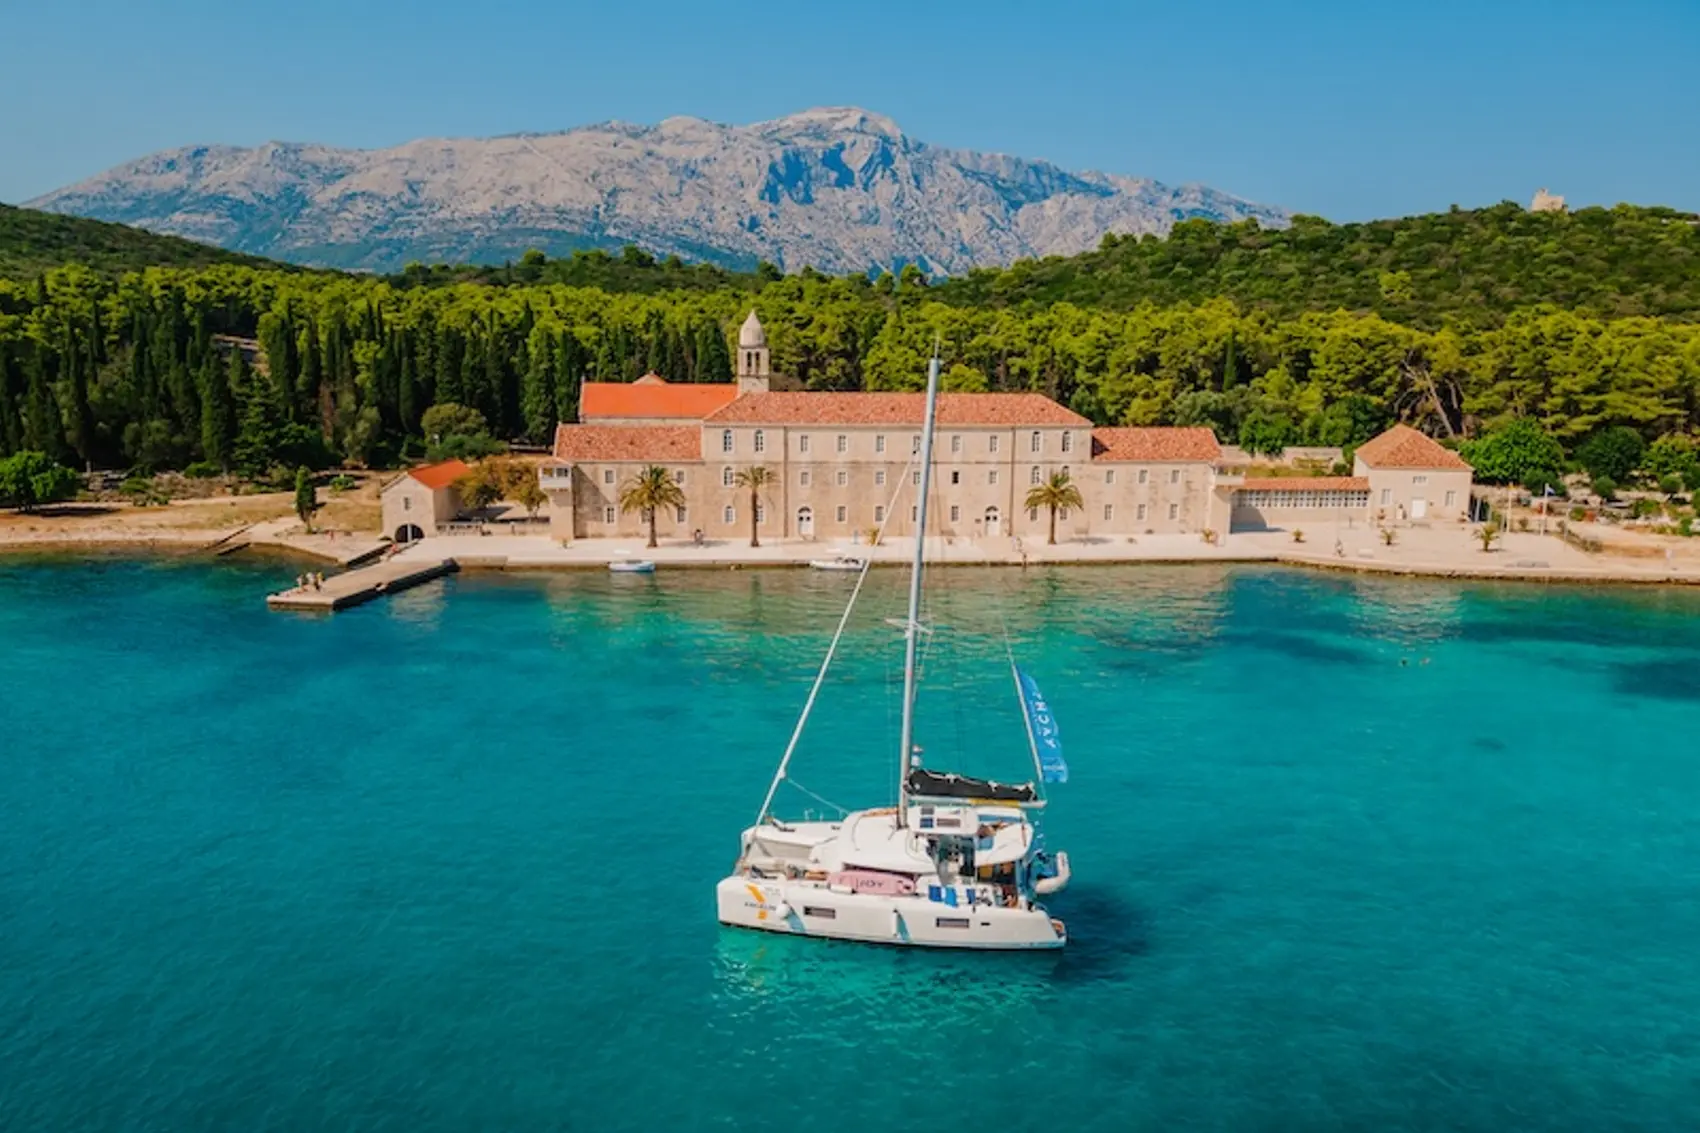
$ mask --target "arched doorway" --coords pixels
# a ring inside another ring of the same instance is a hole
[[[1001,514],[999,508],[995,506],[990,506],[985,510],[984,521],[985,535],[989,538],[997,538],[1002,536]]]
[[[412,524],[403,524],[397,528],[394,537],[394,542],[403,544],[417,541],[423,538],[423,532],[419,526]]]
[[[797,529],[799,537],[810,538],[814,537],[814,524],[812,508],[808,506],[802,506],[797,513]]]

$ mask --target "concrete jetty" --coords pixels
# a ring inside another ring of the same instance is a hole
[[[330,612],[342,610],[374,599],[403,591],[456,571],[459,566],[453,558],[428,559],[412,558],[391,558],[326,578],[320,588],[294,588],[267,596],[267,605],[273,609]]]

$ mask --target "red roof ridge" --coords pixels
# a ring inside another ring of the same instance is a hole
[[[1362,460],[1367,467],[1394,468],[1470,469],[1469,465],[1456,453],[1409,425],[1398,423],[1356,449],[1356,457]]]
[[[926,395],[916,392],[882,391],[774,391],[744,393],[707,417],[706,424],[823,425],[873,425],[918,426],[923,422]],[[1008,392],[940,393],[936,420],[940,426],[1058,426],[1081,427],[1091,425],[1087,419],[1038,392],[1016,391]]]
[[[1125,427],[1103,427],[1092,430],[1092,459],[1096,461],[1123,462],[1215,462],[1221,458],[1221,447],[1212,430],[1207,427],[1155,426],[1129,426]]]
[[[470,467],[459,459],[452,459],[434,464],[416,467],[408,470],[408,476],[432,490],[438,490],[448,487],[471,471]]]
[[[701,461],[701,431],[698,425],[615,425],[563,423],[557,426],[553,450],[553,461],[659,462],[676,463]]]

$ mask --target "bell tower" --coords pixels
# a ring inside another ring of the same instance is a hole
[[[771,373],[770,368],[770,355],[764,330],[753,308],[740,328],[736,368],[736,376],[739,393],[764,393],[769,391]]]

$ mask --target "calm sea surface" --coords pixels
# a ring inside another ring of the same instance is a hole
[[[653,577],[467,575],[329,619],[268,613],[260,600],[291,564],[10,560],[0,562],[0,1122],[4,1130],[930,1130],[1700,1130],[1700,594],[1445,585],[1206,567],[937,573],[920,737],[931,763],[994,776],[1021,775],[1027,757],[1004,656],[1002,622],[1059,714],[1074,780],[1053,792],[1047,840],[1071,852],[1076,883],[1052,903],[1074,939],[1061,956],[944,955],[772,938],[717,927],[712,893],[760,799],[852,580],[810,573],[666,573]],[[888,801],[894,773],[900,574],[876,574],[796,763],[797,781],[820,798],[858,806]],[[823,805],[787,787],[788,813]]]

